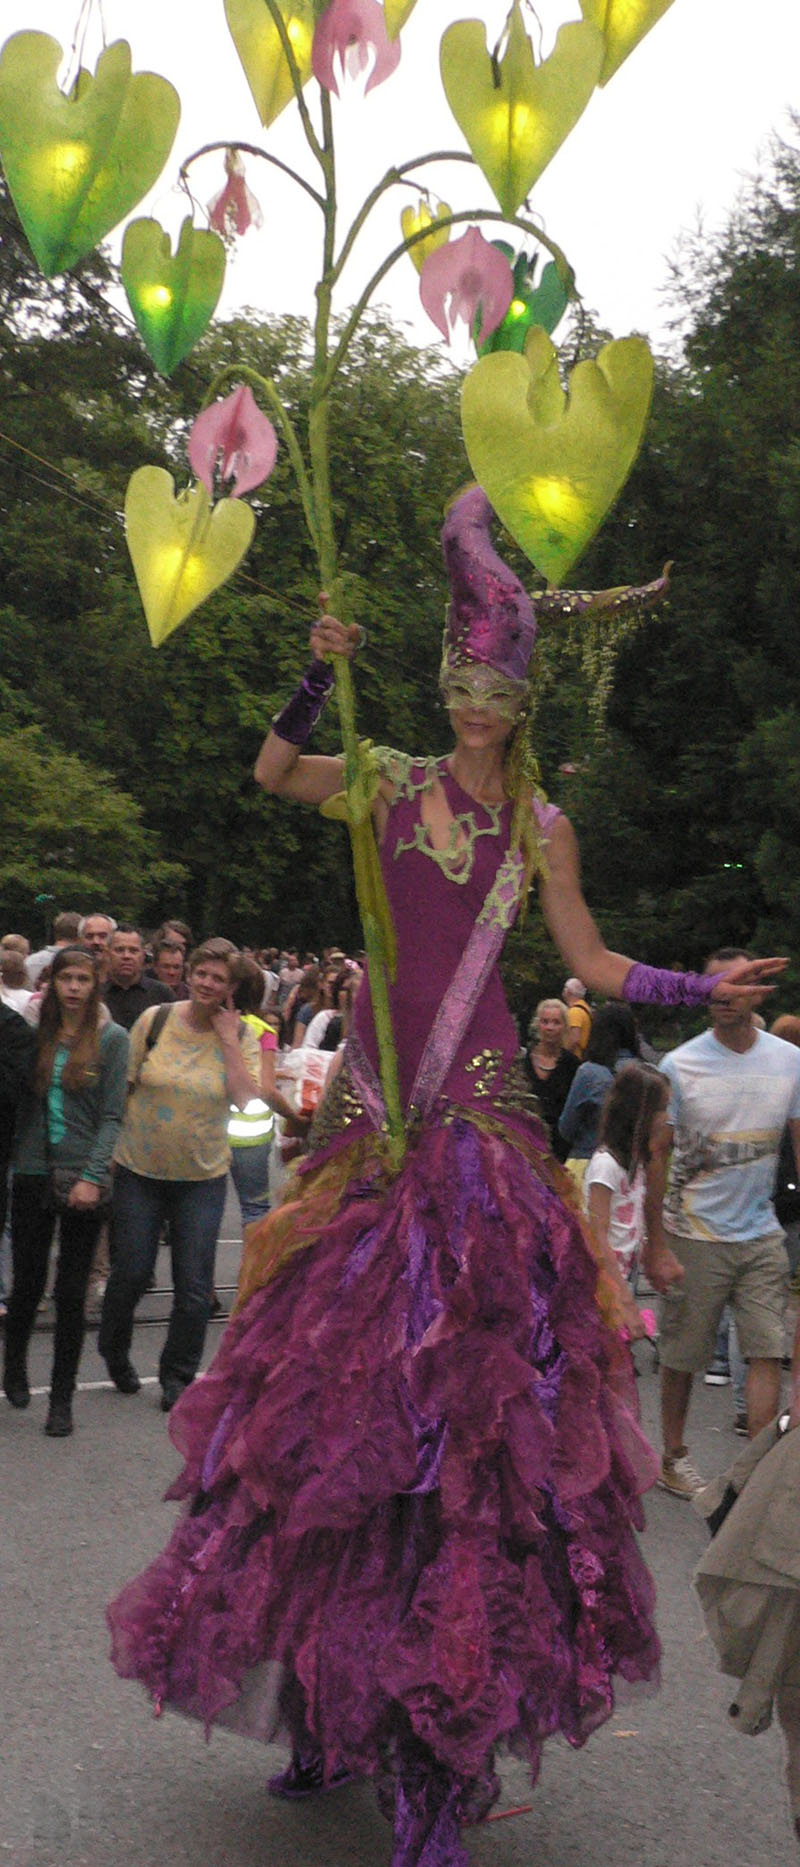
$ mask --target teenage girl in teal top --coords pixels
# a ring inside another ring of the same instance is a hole
[[[60,1229],[59,1261],[54,1295],[56,1314],[50,1404],[45,1430],[50,1436],[63,1437],[73,1432],[71,1406],[84,1334],[84,1306],[89,1274],[110,1180],[110,1164],[125,1106],[128,1050],[128,1034],[108,1018],[100,998],[100,983],[93,955],[79,946],[57,949],[41,1012],[32,1082],[18,1114],[11,1210],[13,1285],[6,1322],[4,1390],[12,1406],[25,1409],[31,1400],[25,1360],[37,1310],[46,1286],[49,1255],[58,1216]],[[52,1195],[56,1183],[58,1208]]]

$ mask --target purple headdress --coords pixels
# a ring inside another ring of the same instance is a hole
[[[490,668],[509,681],[525,685],[536,631],[534,607],[522,584],[494,550],[489,532],[493,511],[482,488],[476,484],[454,501],[442,529],[442,546],[452,594],[446,617],[443,650],[443,673],[476,662]]]

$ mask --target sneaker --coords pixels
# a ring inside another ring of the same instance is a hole
[[[746,1438],[749,1434],[747,1413],[739,1413],[735,1416],[734,1427],[734,1431],[737,1435]]]
[[[730,1370],[727,1364],[719,1360],[715,1359],[706,1371],[704,1377],[705,1384],[711,1386],[723,1386],[730,1383]]]
[[[660,1475],[657,1482],[659,1487],[687,1501],[692,1499],[698,1491],[704,1487],[706,1482],[693,1466],[687,1454],[683,1454],[670,1458],[665,1454],[662,1458]]]

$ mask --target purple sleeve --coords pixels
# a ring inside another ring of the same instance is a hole
[[[538,827],[544,834],[549,834],[556,820],[563,814],[557,805],[547,802],[543,802],[534,795],[532,800],[534,813]]]
[[[622,989],[622,996],[627,1002],[658,1005],[667,1007],[681,1005],[694,1006],[705,1005],[710,1001],[714,988],[723,977],[723,973],[705,974],[676,972],[668,969],[650,967],[638,962],[629,967]]]
[[[314,658],[291,698],[280,712],[273,716],[272,729],[276,736],[298,747],[306,743],[333,689],[334,683],[333,669],[329,664]]]

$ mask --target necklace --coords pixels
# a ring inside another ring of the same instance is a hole
[[[542,1074],[549,1074],[556,1068],[561,1056],[550,1059],[542,1055],[539,1051],[535,1050],[532,1054],[532,1062],[535,1070]]]

